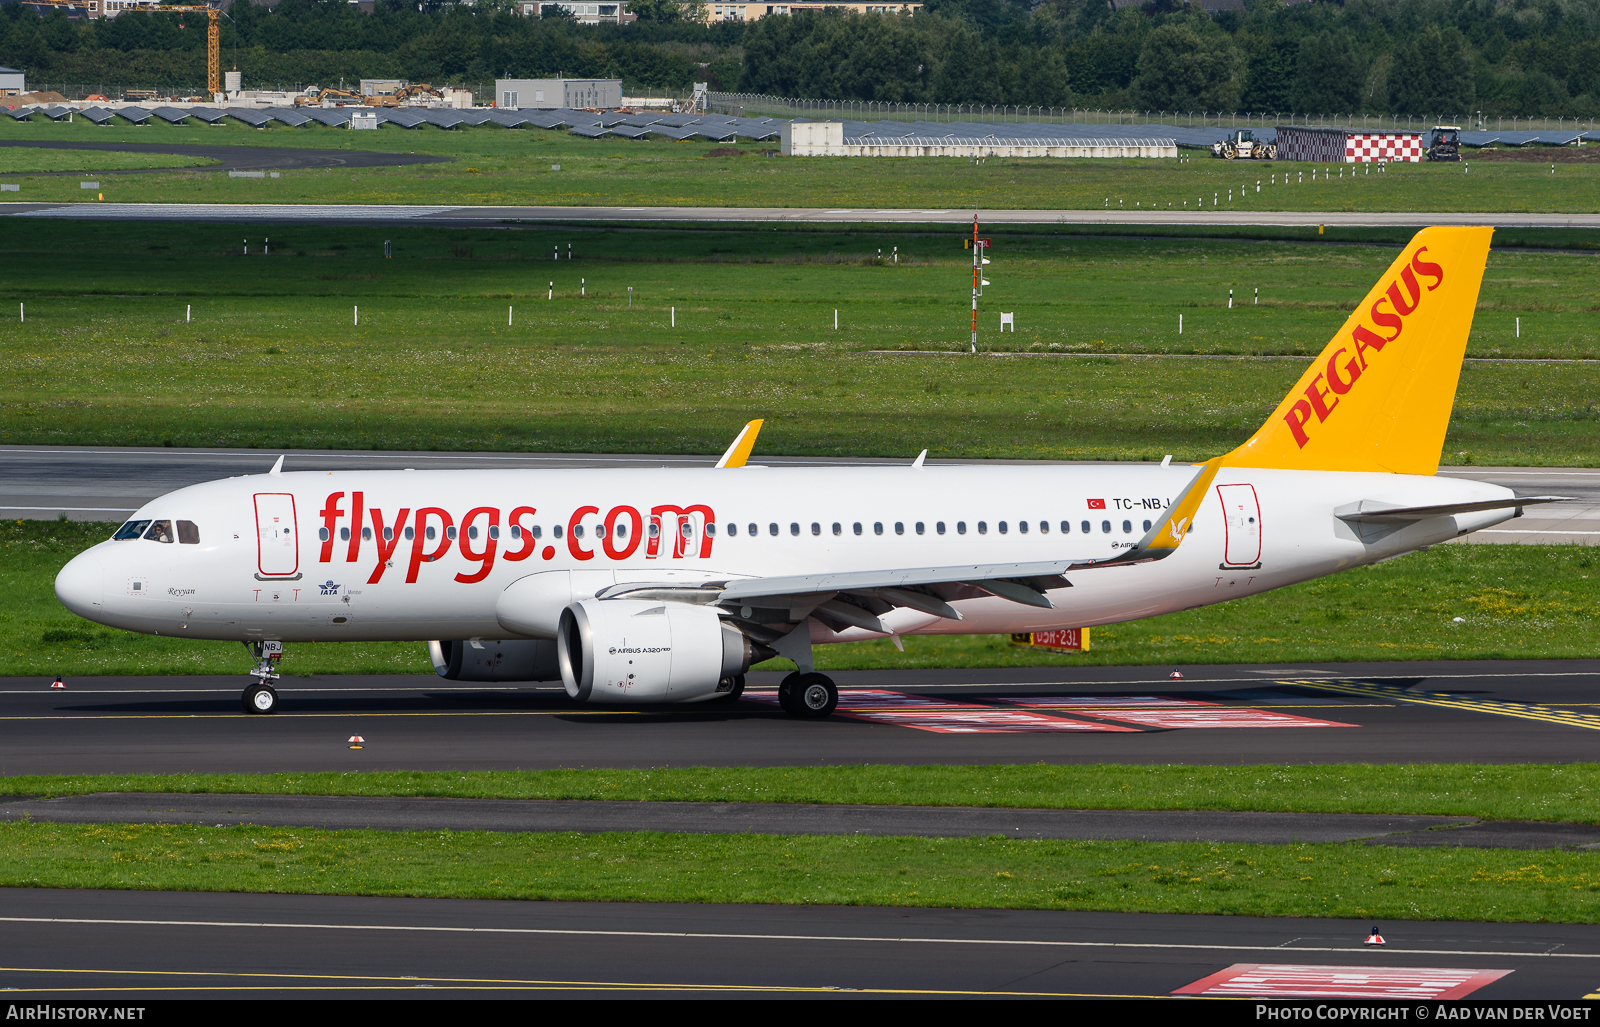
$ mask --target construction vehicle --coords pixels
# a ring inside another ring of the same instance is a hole
[[[1276,144],[1256,141],[1251,130],[1231,130],[1224,140],[1212,144],[1212,156],[1230,160],[1238,158],[1249,159],[1274,160],[1276,156]]]
[[[412,106],[428,105],[429,100],[438,104],[443,102],[442,93],[428,84],[408,84],[391,93],[383,93],[365,97],[365,103],[370,106],[392,107],[405,105]]]
[[[353,105],[361,105],[370,98],[364,97],[359,93],[344,89],[312,87],[294,98],[294,106]]]
[[[1432,130],[1426,156],[1429,161],[1460,161],[1460,128],[1456,126],[1435,126]]]

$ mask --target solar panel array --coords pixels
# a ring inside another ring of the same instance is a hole
[[[330,127],[346,127],[355,112],[376,114],[377,124],[412,129],[428,125],[444,129],[491,124],[507,128],[565,129],[571,134],[587,138],[640,138],[701,139],[714,142],[776,140],[784,121],[767,117],[747,118],[714,113],[622,113],[564,109],[494,109],[319,107],[272,108],[160,107],[87,108],[81,111],[59,105],[31,105],[14,109],[0,108],[0,112],[20,121],[38,112],[57,121],[75,112],[100,125],[118,117],[140,125],[154,117],[178,125],[191,118],[214,124],[230,118],[259,129],[273,122],[296,128],[315,121]],[[1150,140],[1153,134],[1187,147],[1208,147],[1231,131],[1223,128],[1156,124],[1131,125],[1023,123],[855,121],[843,120],[845,142],[852,144],[895,143],[922,145],[985,143],[1004,145],[1116,145]],[[1581,141],[1600,142],[1600,132],[1574,128],[1562,130],[1462,131],[1461,142],[1468,147],[1535,144],[1568,145]],[[1276,141],[1275,128],[1251,127],[1257,139],[1266,142]],[[1351,128],[1350,132],[1369,133],[1383,129]]]

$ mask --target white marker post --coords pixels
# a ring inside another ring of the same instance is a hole
[[[1233,291],[1234,290],[1230,289],[1228,299],[1228,309],[1232,310],[1233,306]]]
[[[190,323],[192,319],[192,305],[186,305],[186,323]]]
[[[670,326],[675,328],[675,305],[670,308]]]
[[[358,327],[359,324],[359,307],[357,305],[353,307],[353,324]]]
[[[508,304],[508,327],[513,326],[513,318],[514,306]]]
[[[580,278],[580,297],[582,298],[586,297],[586,278]]]
[[[1515,319],[1516,323],[1516,337],[1520,339],[1520,316]]]
[[[1254,287],[1254,296],[1253,305],[1259,305],[1259,287]]]
[[[628,288],[628,306],[630,310],[634,302],[633,301],[634,287],[630,286]]]
[[[1184,315],[1180,314],[1178,320],[1178,334],[1183,334],[1183,316]]]
[[[25,304],[19,302],[19,323],[25,323]]]
[[[838,329],[838,311],[836,308],[834,311],[834,323],[833,327],[836,332]]]
[[[547,298],[549,301],[553,301],[553,281],[549,281],[549,293]]]

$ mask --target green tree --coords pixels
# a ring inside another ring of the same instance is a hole
[[[1459,114],[1473,108],[1476,92],[1466,40],[1458,29],[1451,25],[1442,30],[1436,25],[1426,25],[1413,36],[1410,43],[1399,48],[1388,76],[1390,111],[1399,114]]]
[[[1303,113],[1326,114],[1346,114],[1360,110],[1364,78],[1348,37],[1324,31],[1301,40],[1296,57],[1294,80],[1290,95],[1290,110]]]
[[[1230,39],[1219,32],[1201,34],[1188,24],[1176,23],[1161,26],[1150,33],[1138,58],[1138,72],[1132,84],[1133,98],[1142,108],[1151,110],[1216,111],[1237,109],[1241,91],[1239,53]]]

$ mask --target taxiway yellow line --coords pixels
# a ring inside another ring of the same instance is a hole
[[[1498,700],[1453,696],[1440,693],[1418,692],[1396,686],[1354,681],[1315,680],[1311,681],[1280,681],[1279,684],[1318,688],[1374,698],[1384,698],[1407,703],[1498,715],[1600,731],[1600,715],[1567,711],[1554,707]]]

